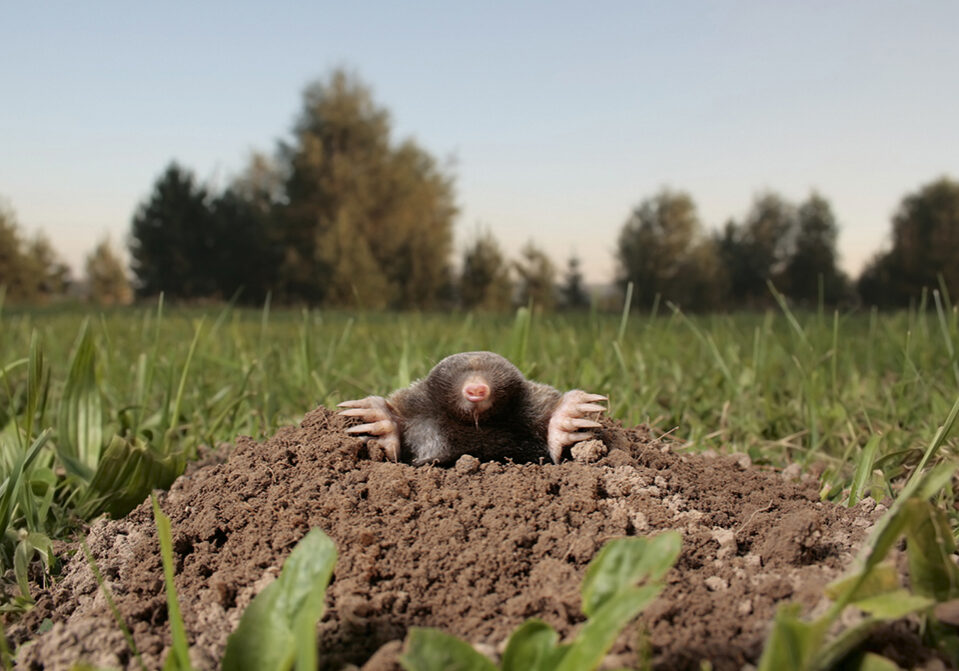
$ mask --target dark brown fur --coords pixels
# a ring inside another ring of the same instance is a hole
[[[462,455],[469,454],[483,460],[511,460],[517,462],[549,461],[547,434],[549,419],[563,395],[551,386],[526,380],[520,371],[506,359],[492,352],[469,352],[449,356],[438,363],[426,377],[413,383],[409,388],[396,391],[387,399],[400,430],[402,460],[418,464],[433,462],[443,464],[455,462]],[[478,373],[490,387],[492,405],[479,416],[470,415],[462,400],[462,389],[466,380]]]

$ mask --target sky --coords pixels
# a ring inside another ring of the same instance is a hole
[[[580,257],[589,282],[611,281],[617,234],[633,208],[665,187],[690,192],[707,230],[745,215],[757,194],[772,190],[797,203],[816,190],[829,200],[840,224],[840,265],[854,275],[888,240],[891,217],[903,196],[944,175],[959,179],[959,3],[950,0],[917,2],[805,0],[609,2],[201,2],[0,2],[0,193],[27,235],[42,230],[77,272],[97,242],[109,235],[117,246],[125,246],[133,214],[167,164],[174,159],[217,188],[243,169],[253,151],[271,152],[290,132],[306,85],[343,66],[371,87],[376,102],[390,111],[396,140],[412,137],[454,173],[458,205],[456,238],[459,251],[480,227],[488,227],[511,256],[532,238],[562,267],[572,253]]]

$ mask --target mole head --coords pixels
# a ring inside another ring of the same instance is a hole
[[[525,379],[518,369],[504,357],[491,352],[468,352],[449,356],[438,363],[429,374],[426,383],[431,395],[440,406],[452,416],[462,421],[473,423],[478,427],[481,421],[498,414],[509,407]]]

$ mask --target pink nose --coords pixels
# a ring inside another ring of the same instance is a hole
[[[490,390],[488,385],[480,383],[472,383],[463,387],[463,396],[469,401],[475,403],[481,402],[489,397]]]

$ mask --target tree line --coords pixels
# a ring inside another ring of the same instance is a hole
[[[57,254],[46,235],[39,233],[30,239],[24,237],[13,209],[9,204],[0,200],[0,305],[6,300],[18,303],[39,304],[68,297],[88,299],[101,304],[125,304],[131,301],[133,294],[127,271],[118,252],[108,238],[103,239],[85,259],[83,280],[77,283],[72,277],[69,268]]]
[[[615,247],[615,282],[620,294],[592,295],[585,286],[579,260],[574,254],[562,269],[532,240],[510,259],[489,229],[477,228],[454,264],[453,226],[457,211],[452,172],[411,139],[395,141],[388,111],[374,101],[369,89],[352,74],[339,70],[307,87],[291,133],[269,154],[256,152],[241,172],[220,188],[203,184],[189,169],[173,161],[162,172],[132,218],[129,240],[133,290],[143,298],[163,293],[171,299],[232,299],[257,304],[269,297],[280,303],[339,307],[431,309],[459,306],[465,309],[502,310],[531,302],[544,309],[588,307],[594,300],[619,305],[628,286],[637,307],[669,301],[691,311],[761,307],[772,302],[770,283],[799,304],[900,306],[915,300],[924,288],[944,288],[956,296],[959,285],[959,184],[945,176],[904,197],[892,220],[891,249],[876,254],[855,281],[839,270],[837,252],[839,225],[827,199],[814,191],[801,203],[792,203],[773,192],[758,194],[743,217],[727,221],[718,231],[707,232],[689,193],[666,188],[638,203],[622,224]],[[24,241],[9,207],[0,211],[0,281],[11,299],[32,301],[62,294],[69,286],[68,272],[44,236]],[[103,302],[125,302],[132,289],[118,257],[105,240],[86,260],[87,294]]]

